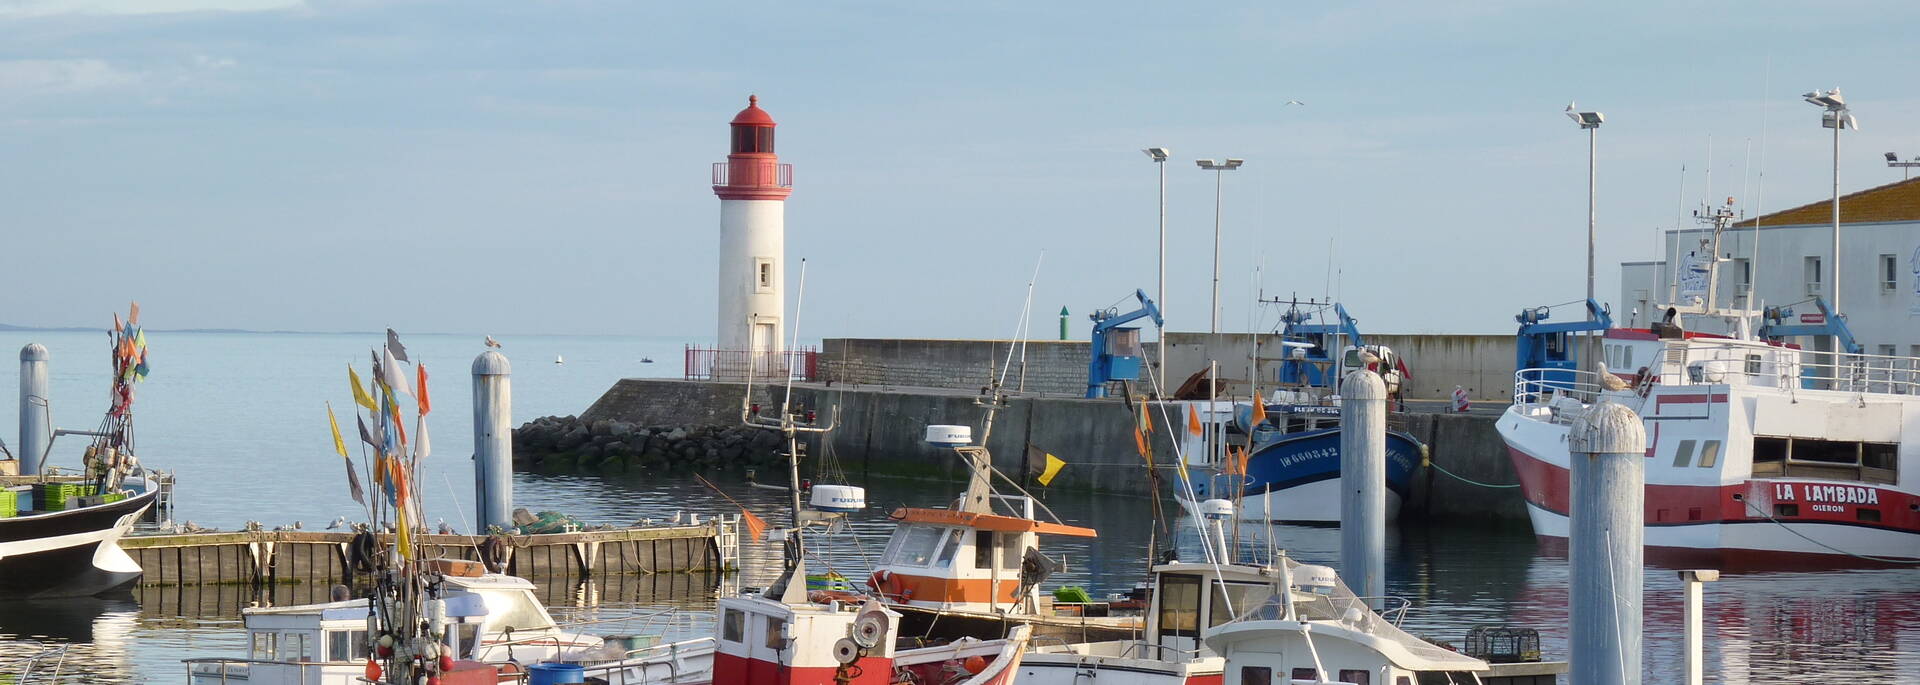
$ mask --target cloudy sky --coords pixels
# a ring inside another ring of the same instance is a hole
[[[1617,298],[1617,261],[1648,258],[1679,203],[1701,200],[1711,139],[1714,194],[1768,211],[1827,197],[1830,140],[1799,92],[1842,86],[1864,128],[1845,135],[1842,177],[1849,190],[1898,179],[1880,153],[1920,154],[1920,100],[1914,93],[1920,3],[1465,3],[846,3],[422,2],[258,0],[0,0],[0,279],[0,323],[90,325],[138,297],[152,326],[713,336],[717,216],[707,166],[725,155],[727,122],[753,92],[780,122],[780,155],[797,169],[787,216],[789,261],[811,260],[802,336],[988,337],[1011,334],[1029,274],[1044,251],[1033,318],[1043,334],[1062,305],[1078,316],[1155,283],[1156,171],[1139,148],[1169,146],[1169,326],[1206,329],[1215,179],[1191,160],[1235,155],[1248,163],[1225,179],[1224,322],[1235,331],[1274,317],[1253,307],[1254,294],[1337,294],[1371,331],[1499,332],[1522,306],[1575,300],[1584,286],[1586,137],[1560,113],[1570,99],[1608,115],[1600,134],[1600,293]]]

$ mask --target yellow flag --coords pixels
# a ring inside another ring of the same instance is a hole
[[[329,402],[327,408],[334,443],[337,453],[344,458],[348,458],[349,456],[340,431],[337,420]]]
[[[1150,408],[1147,403],[1143,401],[1140,406],[1140,422],[1143,428],[1146,433],[1152,433],[1154,429]]]
[[[1046,464],[1044,470],[1036,479],[1039,484],[1047,487],[1067,463],[1052,454],[1048,453],[1044,455]]]
[[[373,400],[364,388],[364,386],[351,365],[349,365],[349,373],[353,396],[355,403],[367,409],[377,411],[377,408]]]
[[[407,513],[406,505],[404,500],[400,500],[397,504],[398,521],[396,521],[397,546],[400,556],[404,559],[411,560],[413,557],[409,531],[411,527]]]

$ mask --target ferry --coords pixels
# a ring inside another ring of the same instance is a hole
[[[1715,267],[1708,264],[1704,295],[1665,308],[1663,319],[1647,329],[1604,329],[1604,358],[1590,371],[1573,369],[1572,330],[1532,330],[1523,315],[1521,355],[1512,404],[1497,424],[1516,468],[1536,536],[1558,543],[1567,537],[1570,492],[1568,434],[1573,420],[1598,401],[1618,402],[1638,412],[1646,427],[1645,541],[1650,558],[1664,557],[1681,563],[1754,565],[1854,563],[1895,564],[1920,560],[1920,373],[1920,359],[1848,352],[1813,352],[1785,342],[1786,334],[1827,333],[1848,341],[1843,317],[1824,310],[1820,330],[1784,326],[1781,309],[1728,309],[1715,306]],[[1716,210],[1707,215],[1713,226],[1711,254],[1718,254],[1718,239],[1732,219],[1730,211]],[[1527,356],[1528,348],[1555,351],[1549,364]],[[1703,333],[1687,329],[1696,325],[1730,332]]]

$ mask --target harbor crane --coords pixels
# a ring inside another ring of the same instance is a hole
[[[1557,387],[1573,388],[1579,363],[1577,346],[1570,334],[1589,331],[1604,331],[1612,325],[1611,313],[1594,299],[1584,301],[1589,315],[1586,320],[1555,323],[1544,323],[1550,318],[1550,307],[1535,307],[1522,310],[1515,318],[1520,325],[1516,338],[1516,370],[1531,370],[1528,380],[1551,384]]]
[[[1163,326],[1164,322],[1158,306],[1143,290],[1137,289],[1135,295],[1141,305],[1139,309],[1121,315],[1116,307],[1093,311],[1088,317],[1094,322],[1091,334],[1091,356],[1086,398],[1105,398],[1107,382],[1119,380],[1139,380],[1142,366],[1142,350],[1140,342],[1139,328],[1122,328],[1124,324],[1150,317],[1156,326]]]

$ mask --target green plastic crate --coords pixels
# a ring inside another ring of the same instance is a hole
[[[102,496],[105,503],[112,503],[122,501],[127,498],[127,494],[115,492],[117,493],[109,493]]]
[[[43,483],[35,485],[34,497],[40,511],[59,511],[64,510],[67,499],[91,494],[94,486],[75,483]]]
[[[10,518],[16,516],[18,512],[18,500],[19,492],[11,490],[0,490],[0,518]]]

